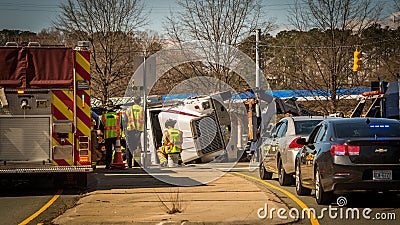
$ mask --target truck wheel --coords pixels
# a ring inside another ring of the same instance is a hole
[[[295,183],[296,188],[296,192],[299,196],[310,195],[311,193],[311,189],[303,187],[302,185],[300,173],[300,167],[299,163],[296,163]]]
[[[286,174],[286,173],[282,165],[282,161],[283,160],[279,159],[278,168],[278,179],[281,186],[288,186],[294,184],[294,179],[292,175],[290,174]]]
[[[315,175],[315,194],[316,200],[319,205],[323,204],[327,204],[331,203],[333,195],[333,192],[325,192],[323,189],[323,187],[321,181],[321,177],[318,168],[317,169]]]
[[[273,175],[273,173],[267,171],[264,166],[263,163],[264,162],[261,162],[259,168],[259,175],[262,180],[271,180]]]

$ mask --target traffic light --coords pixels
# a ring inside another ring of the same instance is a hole
[[[354,71],[356,72],[360,70],[360,67],[362,63],[361,59],[362,57],[362,53],[356,49],[354,53],[354,57],[353,70]]]

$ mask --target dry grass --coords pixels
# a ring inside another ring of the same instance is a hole
[[[168,197],[166,198],[168,199],[162,199],[157,193],[157,196],[161,204],[160,207],[164,210],[169,214],[172,214],[179,213],[183,212],[183,200],[180,195],[179,188],[177,188],[177,191],[170,192]]]

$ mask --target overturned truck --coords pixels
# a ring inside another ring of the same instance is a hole
[[[226,140],[223,133],[225,128],[230,125],[229,115],[224,107],[217,101],[209,96],[197,96],[188,98],[181,100],[167,100],[159,101],[161,99],[150,101],[147,111],[148,117],[148,127],[149,147],[148,151],[151,152],[153,163],[157,163],[156,151],[162,144],[162,136],[165,129],[165,122],[169,119],[173,119],[177,121],[175,127],[183,132],[183,150],[181,155],[183,163],[194,162],[209,162],[225,152]]]

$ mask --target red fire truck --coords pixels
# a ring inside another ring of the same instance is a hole
[[[54,180],[54,184],[58,186],[70,185],[75,186],[87,186],[87,173],[92,172],[90,144],[91,122],[90,95],[90,54],[88,50],[89,42],[80,41],[75,49],[66,47],[48,46],[42,46],[38,43],[22,46],[15,43],[8,43],[0,49],[0,177],[2,183],[20,178],[28,178],[38,176],[48,177]]]

